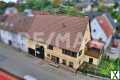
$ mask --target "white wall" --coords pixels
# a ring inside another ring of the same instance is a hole
[[[5,30],[0,30],[0,33],[1,39],[4,43],[9,44],[9,42],[7,41],[11,40],[12,41],[12,45],[13,47],[21,49],[23,51],[27,52],[28,51],[27,46],[27,38],[23,36],[20,34],[12,32],[4,31]]]
[[[93,63],[94,65],[98,65],[100,62],[100,58],[96,58],[85,55],[84,57],[84,61],[87,62],[89,62],[89,58],[93,58]]]
[[[27,38],[18,33],[13,33],[13,39],[14,37],[13,42],[14,42],[13,46],[22,50],[23,51],[27,52]]]
[[[9,42],[7,41],[12,40],[12,36],[11,33],[3,30],[0,30],[1,39],[4,43],[9,44]]]
[[[94,20],[91,22],[91,33],[92,39],[100,40],[99,39],[101,38],[103,42],[105,42],[106,44],[107,40],[108,40],[106,35],[100,26],[96,19],[92,19]],[[97,32],[94,32],[94,28],[96,31]]]
[[[28,51],[27,44],[27,38],[24,36],[20,34],[16,34],[18,35],[17,39],[18,37],[17,42],[18,44],[20,49],[26,52]]]

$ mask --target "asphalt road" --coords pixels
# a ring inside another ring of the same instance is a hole
[[[8,46],[4,45],[0,43],[0,67],[5,69],[13,73],[14,74],[19,75],[17,76],[24,77],[26,75],[30,75],[36,78],[38,79],[36,80],[103,80],[101,79],[95,78],[87,76],[80,74],[76,74],[62,69],[53,67],[53,66],[48,65],[48,64],[40,59],[37,58],[29,55],[27,53],[23,53],[16,50]]]

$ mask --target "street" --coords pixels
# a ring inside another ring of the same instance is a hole
[[[49,64],[42,60],[32,56],[28,55],[27,53],[19,52],[17,50],[10,47],[6,45],[0,43],[0,68],[3,68],[7,70],[12,73],[21,77],[24,77],[26,75],[30,75],[34,77],[38,80],[103,80],[101,79],[95,78],[87,76],[80,74],[76,74],[66,70],[60,68],[56,68],[52,66],[49,65]]]

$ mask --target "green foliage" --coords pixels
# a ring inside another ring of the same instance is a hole
[[[116,2],[113,7],[116,9],[119,5],[120,4]]]
[[[110,11],[111,16],[119,22],[120,22],[120,13],[116,11],[113,10],[116,8],[117,8],[117,2],[116,5],[112,6],[109,8],[109,13]]]
[[[66,14],[64,15],[76,16],[83,15],[81,12],[74,7],[72,6],[63,6],[59,7],[59,13]]]
[[[100,3],[98,6],[98,11],[103,12],[105,8],[105,7],[103,3]]]
[[[48,9],[51,5],[51,2],[48,0],[27,0],[25,4],[20,4],[18,7],[18,8],[20,11],[25,9],[26,8],[30,8],[36,10],[42,10],[48,7]]]
[[[0,1],[0,9],[3,9],[7,7],[7,3]]]
[[[118,22],[120,22],[120,15],[118,15],[117,18]]]
[[[23,11],[24,9],[29,8],[36,10],[48,11],[49,12],[55,14],[53,13],[57,14],[55,13],[60,14],[61,14],[73,16],[78,16],[83,14],[73,6],[67,5],[60,5],[60,0],[56,0],[52,1],[48,0],[27,0],[26,3],[18,5],[17,7],[19,11]]]
[[[0,1],[0,14],[3,14],[6,7],[7,7],[7,3]]]
[[[116,70],[114,71],[119,70],[120,70],[119,65],[120,67],[119,62],[120,64],[120,59],[115,59],[117,60],[103,58],[99,67],[98,66],[100,74],[103,74],[105,76],[110,76],[110,72]]]
[[[119,15],[120,14],[115,11],[113,11],[112,10],[111,15],[113,18],[117,18]]]

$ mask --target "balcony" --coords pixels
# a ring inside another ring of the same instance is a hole
[[[101,54],[101,51],[99,49],[93,48],[88,48],[87,50],[86,48],[85,55],[90,56],[96,58],[100,58]]]

